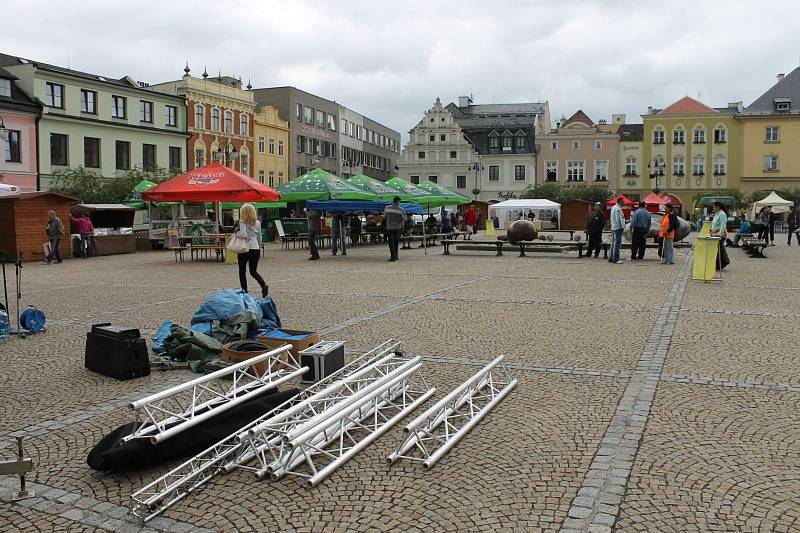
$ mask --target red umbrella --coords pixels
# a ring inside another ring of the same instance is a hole
[[[619,195],[612,199],[607,202],[607,206],[612,207],[615,205],[620,197],[623,201],[623,207],[628,208],[634,205],[634,202],[623,195]]]
[[[241,202],[274,201],[281,200],[279,192],[243,174],[218,163],[213,163],[177,176],[142,193],[142,197],[145,201],[158,202],[180,201],[189,202]]]

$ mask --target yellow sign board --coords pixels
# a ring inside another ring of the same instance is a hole
[[[495,230],[493,221],[491,219],[487,219],[489,220],[486,220],[486,235],[489,236],[495,236]]]
[[[707,237],[698,237],[695,242],[692,275],[692,279],[705,282],[715,279],[719,239]],[[705,226],[711,224],[705,223],[703,229],[706,230]]]

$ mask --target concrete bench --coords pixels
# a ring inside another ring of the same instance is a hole
[[[443,239],[441,242],[444,248],[443,255],[451,255],[450,250],[450,245],[455,245],[457,250],[492,251],[496,251],[496,256],[503,256],[503,246],[519,247],[519,257],[526,257],[526,252],[562,252],[566,251],[577,250],[579,258],[583,256],[583,251],[586,243],[582,242],[562,241],[522,241],[513,244],[503,240],[483,241],[474,240],[464,241],[460,241],[449,239]]]

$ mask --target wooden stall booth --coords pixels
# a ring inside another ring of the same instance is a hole
[[[69,215],[70,203],[76,202],[77,198],[54,192],[45,191],[21,193],[15,196],[0,196],[0,251],[5,252],[7,258],[15,258],[18,252],[22,252],[24,261],[40,261],[45,258],[43,244],[48,241],[45,229],[48,219],[48,212],[52,209],[64,224],[66,233],[69,231]],[[59,243],[59,251],[62,257],[70,257],[70,240],[66,234]]]
[[[76,218],[88,212],[94,227],[94,233],[92,237],[92,253],[97,256],[130,253],[135,253],[136,244],[133,232],[133,222],[135,214],[135,209],[122,204],[77,204],[71,208],[70,213]]]
[[[561,230],[573,230],[584,231],[589,217],[593,210],[593,202],[584,200],[575,199],[564,201],[561,205]]]

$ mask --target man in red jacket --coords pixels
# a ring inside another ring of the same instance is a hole
[[[88,258],[92,256],[92,244],[91,240],[94,228],[92,222],[88,213],[83,213],[83,216],[77,218],[70,215],[70,221],[75,224],[80,235],[81,245],[81,257]]]
[[[465,224],[467,228],[468,234],[467,238],[471,240],[471,235],[475,232],[475,228],[477,220],[477,211],[474,206],[470,206],[467,210],[465,214]]]

